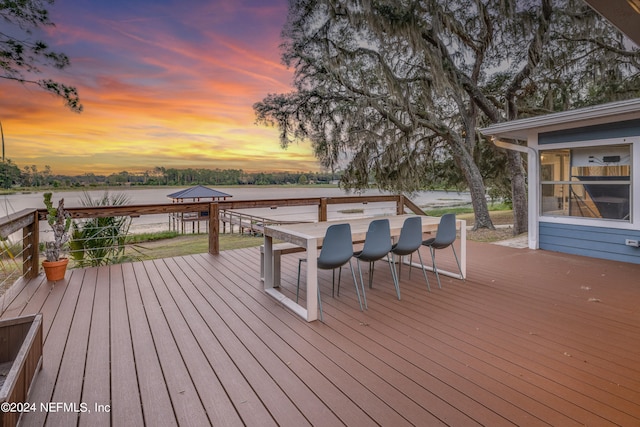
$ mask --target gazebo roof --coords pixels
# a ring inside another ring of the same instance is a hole
[[[219,198],[232,197],[232,195],[225,193],[200,185],[193,187],[189,188],[167,195],[167,197],[174,199],[190,199],[215,198]]]

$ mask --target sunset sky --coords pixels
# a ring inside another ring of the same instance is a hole
[[[276,129],[256,125],[252,105],[269,93],[291,91],[292,72],[280,63],[280,34],[287,15],[287,0],[80,0],[68,1],[58,0],[50,10],[55,27],[47,32],[46,41],[70,57],[72,65],[60,74],[54,74],[47,69],[43,75],[77,87],[85,110],[79,114],[71,112],[61,100],[35,87],[0,80],[2,99],[0,118],[5,134],[6,156],[20,167],[35,165],[41,170],[49,164],[54,174],[107,174],[120,171],[139,172],[159,166],[185,168],[236,168],[251,171],[281,170],[296,171],[319,170],[308,143],[281,150]]]

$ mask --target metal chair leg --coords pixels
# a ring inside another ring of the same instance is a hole
[[[396,291],[398,299],[399,301],[401,298],[399,286],[399,281],[395,268],[394,264],[393,264],[389,253],[387,256],[389,264],[392,277]]]
[[[352,265],[351,260],[349,260],[349,264],[352,275],[353,280],[361,311],[364,311],[364,309],[367,309],[366,295],[364,292],[364,287],[362,287],[362,298],[361,295],[360,290],[358,285],[357,282],[354,270]],[[363,305],[362,300],[364,300],[364,308],[363,310]]]
[[[419,250],[418,253],[418,254],[421,265],[421,266],[427,285],[429,293],[431,291],[429,282],[424,265],[420,252]]]
[[[432,259],[433,269],[436,275],[438,283],[439,288],[441,289],[441,284],[437,268],[435,260],[435,249],[432,247],[430,247]]]
[[[335,297],[335,269],[332,269],[332,297]]]
[[[360,276],[360,285],[362,288],[362,295],[365,295],[364,290],[364,280],[362,277],[362,267],[360,267],[360,260],[356,260],[356,264],[358,265],[358,273]],[[364,305],[365,309],[368,309],[367,305],[367,301],[366,296],[364,300]],[[354,274],[354,279],[355,277],[355,272]],[[357,291],[357,287],[356,285],[356,289]]]

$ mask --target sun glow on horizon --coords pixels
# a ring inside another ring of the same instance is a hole
[[[69,69],[57,74],[47,69],[46,76],[78,87],[84,110],[80,115],[67,110],[59,99],[38,89],[9,82],[0,82],[5,108],[1,118],[5,136],[6,156],[21,168],[28,165],[51,166],[53,174],[80,175],[85,173],[106,174],[123,171],[144,172],[155,167],[241,169],[248,171],[320,171],[309,144],[292,145],[286,151],[280,147],[277,129],[256,125],[252,105],[270,93],[291,91],[292,72],[280,64],[279,35],[286,16],[287,1],[275,1],[252,7],[221,2],[228,13],[222,15],[212,4],[185,7],[184,3],[135,5],[122,10],[114,6],[109,14],[92,8],[91,1],[82,3],[83,8],[56,3],[51,11],[56,27],[48,37],[51,45],[69,55],[73,64]],[[136,16],[135,6],[145,13]]]

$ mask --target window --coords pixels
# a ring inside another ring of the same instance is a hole
[[[615,145],[605,146],[540,151],[541,179],[541,214],[549,216],[564,216],[597,218],[630,221],[631,167],[631,145]]]

